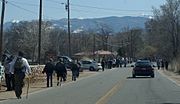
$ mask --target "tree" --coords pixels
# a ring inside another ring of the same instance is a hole
[[[13,23],[11,27],[6,31],[6,37],[5,44],[6,50],[8,50],[13,53],[15,53],[20,50],[25,52],[26,53],[26,57],[32,59],[33,61],[37,59],[37,55],[38,41],[38,22],[36,21],[32,21],[30,22],[26,21],[22,21],[18,23]],[[48,39],[50,23],[48,22],[43,22],[42,29],[43,30],[42,33],[43,34],[42,39],[42,51],[41,55],[43,56],[45,52],[45,50],[47,50],[48,43],[49,37]]]
[[[180,0],[167,0],[167,3],[161,6],[160,9],[154,9],[154,18],[147,22],[146,25],[147,33],[148,31],[149,41],[150,45],[156,47],[158,50],[158,54],[162,57],[170,59],[176,58],[179,52],[179,48],[180,48],[179,44],[180,40],[179,42],[180,36],[179,38],[180,24]],[[165,53],[169,53],[170,54],[165,54]],[[168,51],[171,50],[173,51]]]

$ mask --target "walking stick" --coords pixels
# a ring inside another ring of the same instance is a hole
[[[28,75],[28,79],[27,83],[28,81],[27,86],[27,90],[26,95],[26,99],[28,99],[29,87],[30,81],[30,77]]]

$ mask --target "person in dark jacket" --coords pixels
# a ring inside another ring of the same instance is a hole
[[[161,60],[161,69],[164,70],[164,60]]]
[[[168,66],[169,64],[167,60],[165,62],[165,69],[168,70]]]
[[[79,68],[77,64],[73,62],[71,64],[72,77],[72,81],[76,81],[76,79],[78,76],[79,72]]]
[[[160,68],[160,60],[157,60],[157,65],[159,71]]]
[[[14,74],[11,74],[10,71],[10,63],[12,62],[13,58],[11,55],[10,59],[8,56],[4,63],[5,73],[5,79],[7,90],[5,91],[10,91],[14,90]]]
[[[65,82],[66,81],[67,71],[65,66],[63,62],[59,59],[59,60],[56,65],[55,68],[55,70],[57,74],[57,87],[59,84],[59,79],[61,76],[60,82],[64,81]]]
[[[46,73],[47,79],[47,87],[49,87],[49,79],[50,81],[50,85],[52,88],[53,84],[53,77],[52,79],[53,72],[55,69],[55,65],[54,67],[53,60],[52,59],[48,59],[50,60],[46,63],[45,68],[44,68],[42,73],[44,73],[42,74]]]
[[[105,62],[103,58],[101,62],[102,70],[103,72],[105,67]]]

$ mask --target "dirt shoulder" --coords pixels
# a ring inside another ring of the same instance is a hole
[[[43,74],[40,75],[36,78],[32,78],[30,82],[29,93],[31,93],[45,89],[47,89],[46,84],[46,79],[45,75],[41,75]],[[0,92],[0,101],[5,100],[12,99],[16,99],[14,91],[6,91],[6,87],[2,86]],[[80,72],[79,78],[76,80],[81,79],[82,79],[82,78],[90,76],[95,74],[99,72],[95,72],[83,71],[85,72]],[[72,81],[71,79],[72,75],[70,71],[68,71],[67,81],[64,84],[68,83]],[[25,85],[23,89],[23,94],[21,95],[26,96],[27,90],[27,79],[25,79],[26,84]],[[57,86],[56,74],[55,76],[54,74],[53,79],[53,86]]]
[[[170,72],[172,71],[162,70],[158,70],[160,73],[164,75],[168,78],[175,83],[180,86],[180,75],[178,73]]]

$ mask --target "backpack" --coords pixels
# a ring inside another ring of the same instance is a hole
[[[63,63],[59,62],[56,64],[56,72],[66,72],[66,69]]]
[[[15,72],[19,72],[23,70],[24,67],[22,58],[18,57],[15,62],[14,66],[14,70]]]

